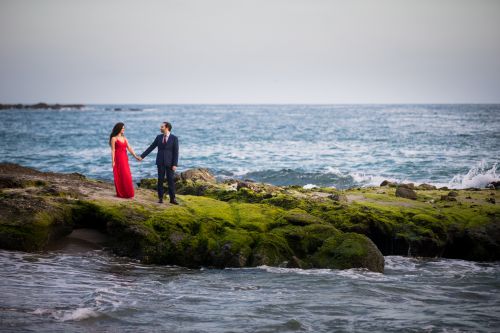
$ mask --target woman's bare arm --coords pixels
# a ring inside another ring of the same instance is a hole
[[[138,160],[139,160],[139,161],[143,159],[141,158],[135,154],[134,150],[133,150],[128,141],[129,140],[126,140],[127,146],[128,151]]]
[[[111,149],[112,165],[114,169],[115,163],[115,145],[116,139],[114,136],[111,140]]]

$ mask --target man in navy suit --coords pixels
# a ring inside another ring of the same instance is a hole
[[[175,135],[171,134],[172,125],[168,122],[163,122],[161,125],[160,130],[162,134],[158,135],[153,142],[141,155],[141,160],[147,156],[153,150],[157,147],[158,148],[156,160],[156,164],[158,169],[158,184],[157,189],[158,193],[159,203],[163,203],[163,196],[164,192],[163,185],[166,174],[168,185],[168,190],[170,199],[170,203],[177,205],[178,203],[175,198],[175,189],[174,174],[176,170],[178,162],[178,151],[179,153],[178,139]]]

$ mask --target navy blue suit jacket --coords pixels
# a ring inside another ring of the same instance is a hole
[[[174,134],[170,134],[168,139],[165,144],[162,142],[163,138],[163,134],[159,134],[155,139],[151,145],[141,154],[141,158],[145,158],[149,153],[157,147],[158,148],[156,160],[156,165],[169,167],[173,166],[177,166],[178,162],[178,154],[179,152],[178,139]]]

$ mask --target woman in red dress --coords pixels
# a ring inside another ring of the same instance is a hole
[[[137,156],[128,142],[124,135],[125,127],[124,123],[119,122],[114,127],[110,136],[109,143],[111,147],[112,163],[113,168],[114,180],[117,196],[123,198],[134,198],[134,189],[128,160],[127,149],[137,160],[141,160],[141,158]]]

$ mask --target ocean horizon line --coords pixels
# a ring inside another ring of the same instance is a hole
[[[22,105],[27,106],[39,104],[41,103],[51,105],[75,105],[80,104],[85,106],[104,105],[102,106],[113,105],[130,105],[153,106],[192,106],[202,105],[215,106],[268,106],[266,105],[275,106],[349,106],[353,105],[368,106],[383,106],[390,105],[388,106],[407,105],[450,105],[500,105],[500,101],[494,102],[391,102],[385,103],[381,102],[367,103],[361,102],[347,103],[349,102],[341,103],[290,103],[286,102],[280,103],[205,103],[196,102],[168,103],[150,103],[122,102],[108,102],[104,103],[86,102],[62,102],[60,101],[56,102],[38,101],[36,102],[0,102],[0,105]]]

